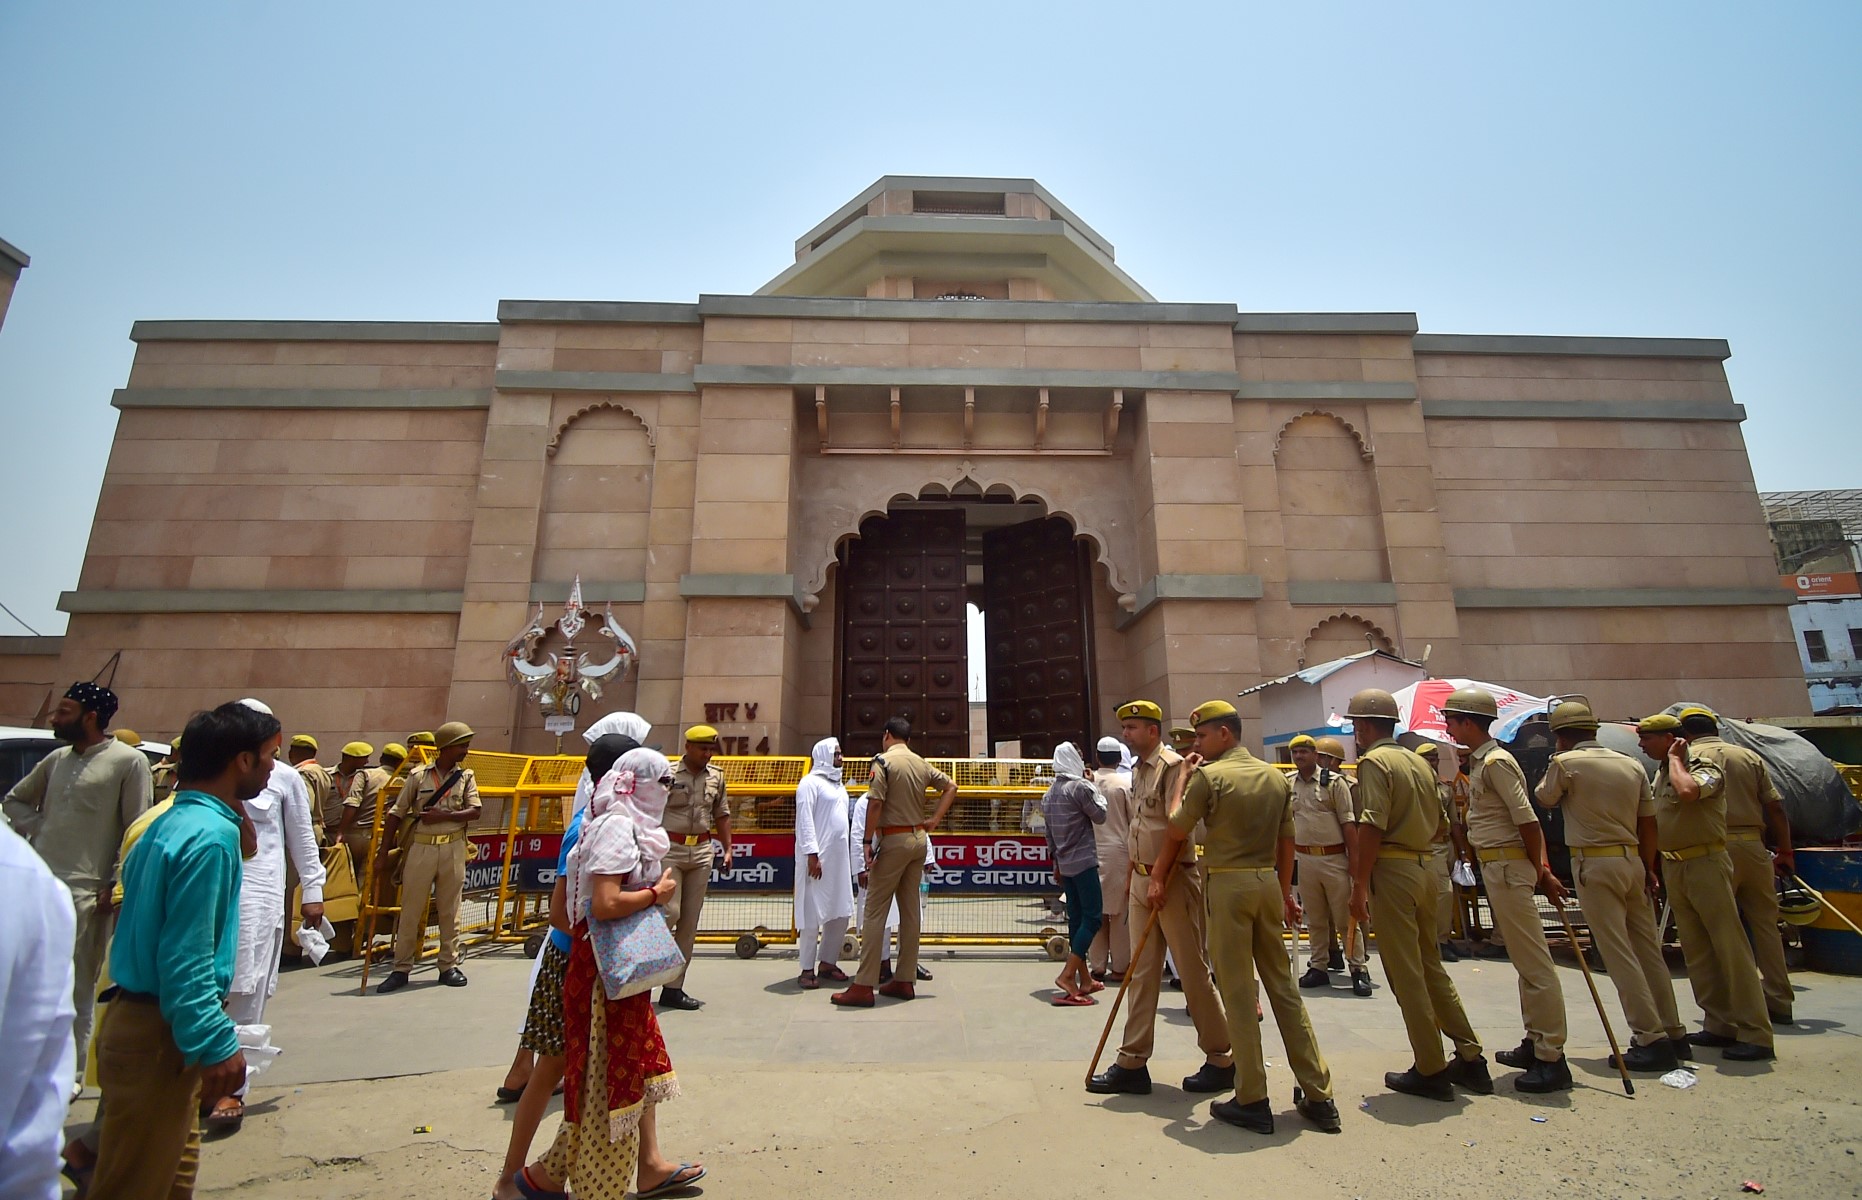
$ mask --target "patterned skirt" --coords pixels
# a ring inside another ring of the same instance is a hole
[[[569,958],[569,953],[557,949],[553,941],[546,938],[523,1030],[520,1036],[520,1046],[537,1054],[561,1057],[565,1052],[563,986]]]
[[[615,1001],[606,997],[584,923],[578,923],[563,983],[565,1034],[565,1122],[588,1127],[581,1114],[586,1100],[601,1093],[590,1073],[604,1077],[610,1141],[619,1140],[635,1131],[644,1106],[675,1098],[680,1091],[648,991]]]

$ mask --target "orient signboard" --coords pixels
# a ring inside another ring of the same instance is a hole
[[[1781,577],[1782,584],[1787,588],[1793,590],[1799,599],[1833,599],[1862,597],[1862,587],[1855,572],[1806,572]]]

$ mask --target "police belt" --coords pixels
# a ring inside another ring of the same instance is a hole
[[[1386,845],[1378,847],[1377,856],[1379,860],[1391,859],[1409,861],[1413,861],[1419,864],[1429,864],[1434,858],[1434,851],[1416,851],[1403,846]]]
[[[1484,861],[1501,861],[1508,860],[1529,861],[1530,857],[1526,849],[1522,846],[1502,846],[1491,848],[1475,848],[1479,858]]]
[[[1658,852],[1663,860],[1675,862],[1683,862],[1724,851],[1726,846],[1723,840],[1680,848],[1676,850],[1662,850]]]
[[[1329,845],[1305,845],[1295,844],[1296,853],[1318,856],[1326,856],[1337,855],[1345,853],[1347,847],[1342,843]]]
[[[1277,867],[1270,865],[1268,866],[1242,866],[1210,867],[1206,868],[1211,874],[1228,873],[1247,873],[1268,875],[1276,873]]]
[[[671,833],[670,837],[675,843],[689,847],[697,845],[710,839],[710,834],[687,834]]]
[[[419,844],[438,845],[447,844],[465,837],[465,830],[456,830],[448,832],[436,833],[419,832],[415,834],[415,842]]]
[[[1761,831],[1754,829],[1743,829],[1739,830],[1728,830],[1727,837],[1728,842],[1763,842],[1763,835]]]
[[[889,836],[919,832],[926,827],[919,825],[893,825],[891,826],[880,826],[880,836]]]
[[[1638,847],[1629,845],[1617,844],[1613,845],[1583,847],[1575,846],[1568,847],[1571,856],[1578,859],[1595,858],[1630,858],[1639,856]]]

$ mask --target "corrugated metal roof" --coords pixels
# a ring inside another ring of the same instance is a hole
[[[1237,696],[1245,696],[1281,684],[1298,681],[1310,684],[1316,684],[1353,663],[1372,657],[1380,657],[1409,666],[1420,668],[1425,664],[1403,659],[1396,655],[1377,649],[1372,649],[1311,666],[1294,673],[1260,683],[1240,692]]]

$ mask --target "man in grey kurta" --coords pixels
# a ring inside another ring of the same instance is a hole
[[[6,795],[3,806],[7,822],[32,844],[53,874],[69,888],[75,910],[74,993],[78,1080],[82,1078],[87,1056],[98,977],[105,948],[120,845],[127,827],[152,804],[151,768],[141,751],[116,739],[106,730],[119,705],[112,691],[94,683],[74,684],[50,715],[51,731],[66,744],[53,751]]]

